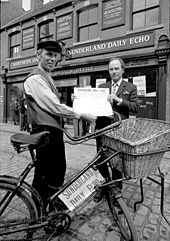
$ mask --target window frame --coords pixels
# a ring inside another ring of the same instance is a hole
[[[78,10],[77,13],[77,38],[76,38],[78,43],[81,42],[89,41],[93,41],[93,40],[98,38],[99,37],[98,34],[97,34],[96,38],[93,38],[89,39],[89,27],[93,26],[97,26],[97,33],[99,33],[98,31],[99,25],[99,8],[98,4],[92,4],[90,5],[89,5]],[[88,15],[89,14],[89,10],[94,8],[95,8],[96,8],[97,12],[97,18],[95,22],[91,23],[89,23],[89,22],[85,24],[80,27],[79,23],[80,13],[87,11],[88,11]],[[80,38],[80,30],[84,28],[88,28],[88,39],[84,40],[81,41]]]
[[[8,54],[9,58],[16,58],[21,56],[21,32],[22,31],[18,30],[14,32],[11,33],[11,35],[10,33],[8,37],[9,41],[9,49]],[[19,38],[18,42],[13,45],[12,44],[12,38],[17,35],[18,35],[18,40]],[[18,48],[18,51],[16,52],[17,54],[15,55],[13,50],[15,49],[13,48]]]
[[[39,42],[45,40],[54,40],[55,38],[55,26],[53,26],[53,30],[54,30],[52,34],[46,35],[45,36],[41,38],[40,35],[41,37],[41,27],[51,23],[54,25],[54,19],[50,19],[46,20],[38,24],[38,40]]]
[[[148,0],[144,0],[145,2],[145,7],[138,10],[135,10],[134,12],[133,8],[133,4],[135,0],[133,0],[132,5],[132,30],[136,30],[138,29],[150,27],[160,24],[160,20],[161,4],[161,0],[159,0],[159,3],[154,5],[155,6],[147,7],[146,9],[146,1]],[[158,22],[156,24],[150,25],[146,25],[146,15],[148,12],[149,11],[153,9],[158,9]],[[134,27],[134,17],[137,13],[138,14],[140,13],[144,13],[145,17],[144,15],[144,22],[145,20],[144,26],[139,27],[135,28]]]

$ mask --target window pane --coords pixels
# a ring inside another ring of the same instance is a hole
[[[85,28],[81,28],[79,32],[79,41],[82,42],[80,41],[84,41],[88,40],[88,29],[86,26]]]
[[[89,9],[89,24],[94,23],[96,23],[98,20],[97,8],[95,7],[96,8]]]
[[[157,5],[159,5],[159,0],[146,0],[146,8],[151,7]]]
[[[133,17],[133,29],[140,28],[145,26],[145,12],[140,12],[142,13],[135,14]]]
[[[46,36],[45,27],[45,25],[42,25],[40,28],[40,38],[44,38],[42,37]]]
[[[14,57],[12,58],[20,56],[20,46],[14,46],[16,47],[12,47],[10,50],[10,57]]]
[[[82,26],[84,26],[88,24],[88,11],[82,11],[84,12],[80,12],[79,15],[79,24],[80,28]]]
[[[54,33],[54,29],[53,22],[49,22],[41,26],[40,27],[40,39],[41,39],[47,36],[55,34]]]
[[[151,10],[150,10],[146,12],[146,26],[149,26],[158,24],[158,8],[156,8]]]
[[[142,10],[140,9],[145,9],[145,0],[134,0],[133,3],[133,11]]]
[[[14,46],[20,44],[20,33],[18,33],[16,34],[11,36],[11,46]]]
[[[97,24],[95,25],[93,25],[89,27],[89,39],[94,39],[98,37]]]

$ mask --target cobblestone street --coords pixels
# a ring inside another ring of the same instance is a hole
[[[141,241],[170,241],[170,227],[161,215],[160,210],[161,190],[160,185],[144,177],[143,181],[144,195],[144,200],[142,204],[137,205],[137,210],[135,213],[133,208],[135,202],[140,200],[140,184],[138,180],[133,180],[124,182],[123,195],[133,216],[135,225],[138,231],[139,239]],[[53,238],[53,240],[68,241],[120,241],[120,236],[117,227],[112,227],[109,218],[108,219],[109,212],[108,208],[104,200],[97,204],[91,198],[90,201],[75,213],[72,218],[72,223],[67,233],[66,233],[59,238]],[[13,152],[13,148],[10,144],[10,136],[14,133],[19,131],[19,127],[8,124],[2,124],[0,133],[1,137],[0,146],[0,175],[6,174],[14,176],[19,175],[30,160],[29,153],[24,152],[19,155]],[[96,148],[94,139],[85,143],[74,146],[66,144],[67,164],[67,172],[66,179],[67,179],[87,164],[90,159],[95,153]],[[163,156],[160,166],[161,171],[165,174],[165,178],[164,209],[164,213],[170,223],[170,153],[168,152]],[[30,184],[33,176],[33,172],[32,170],[26,180]],[[151,176],[155,179],[160,182],[160,178],[155,176]],[[69,126],[68,131],[72,132],[73,130]]]

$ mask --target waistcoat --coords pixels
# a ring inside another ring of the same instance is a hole
[[[57,128],[57,127],[61,128],[62,126],[62,118],[58,116],[51,114],[53,113],[48,112],[40,107],[35,101],[33,97],[25,93],[25,97],[27,106],[27,119],[29,124],[32,124],[32,126],[41,125],[52,126]],[[55,85],[53,85],[49,79],[49,77],[40,69],[38,68],[32,72],[28,75],[26,79],[29,77],[33,75],[40,75],[48,84],[52,92],[59,98],[58,93],[55,87]]]

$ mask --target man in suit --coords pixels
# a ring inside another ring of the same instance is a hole
[[[122,76],[125,70],[125,65],[122,59],[120,58],[112,58],[109,63],[109,68],[108,68],[111,80],[108,82],[104,83],[99,86],[99,88],[109,88],[110,92],[110,95],[108,96],[108,100],[111,104],[114,111],[116,111],[121,115],[121,119],[123,120],[129,118],[129,116],[130,112],[134,114],[136,114],[140,108],[137,95],[137,87],[133,84],[123,80]]]
[[[111,80],[108,82],[104,83],[99,86],[99,88],[109,88],[110,93],[108,97],[108,101],[109,101],[111,105],[113,110],[118,112],[120,115],[122,120],[129,118],[129,116],[130,112],[136,114],[140,108],[137,95],[137,88],[135,85],[124,80],[123,79],[122,77],[125,70],[125,65],[122,59],[120,58],[112,58],[109,62],[109,68],[108,66],[109,73]],[[110,119],[106,117],[98,117],[96,121],[96,129],[100,129],[110,124]],[[100,136],[96,139],[97,147],[97,152],[101,146]],[[106,171],[107,171],[103,165],[100,169],[101,174],[105,177],[106,175]],[[96,201],[100,201],[101,197],[100,192],[98,192],[95,197]],[[121,178],[122,175],[121,175],[120,171],[115,170],[117,171],[116,178]],[[122,185],[120,185],[121,189]]]

